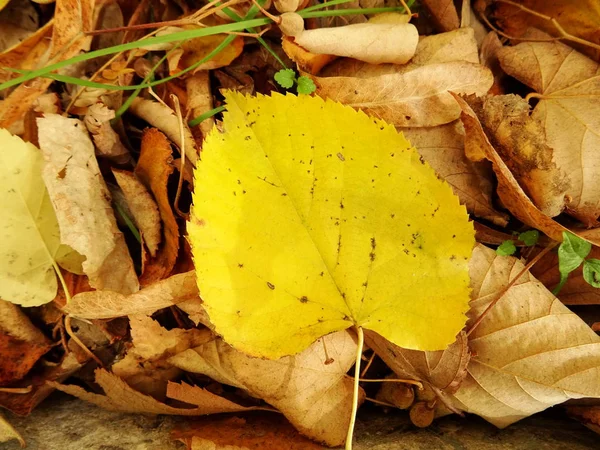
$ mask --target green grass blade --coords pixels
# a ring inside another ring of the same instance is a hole
[[[198,125],[205,120],[225,110],[225,106],[219,106],[204,113],[200,115],[188,122],[188,125],[190,128]]]

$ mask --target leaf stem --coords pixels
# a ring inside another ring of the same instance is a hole
[[[64,292],[67,304],[69,303],[72,297],[71,296],[65,280],[63,276],[60,268],[57,262],[56,262],[53,257],[52,262],[52,264],[60,282]]]
[[[352,450],[353,435],[358,407],[360,372],[360,366],[364,344],[364,333],[362,327],[359,326],[355,327],[358,337],[356,358],[354,380],[353,399],[351,416],[346,439],[345,450]]]

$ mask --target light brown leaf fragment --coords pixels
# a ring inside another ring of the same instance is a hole
[[[208,314],[204,308],[202,304],[202,300],[198,297],[178,303],[177,306],[179,308],[187,314],[188,314],[189,319],[193,321],[197,325],[202,324],[210,328],[212,328]]]
[[[99,291],[85,292],[75,295],[69,303],[64,308],[64,312],[74,317],[85,319],[107,319],[135,314],[151,314],[159,309],[171,306],[199,296],[194,271],[175,275],[146,287],[135,293],[128,296],[109,291]]]
[[[500,226],[506,226],[508,219],[507,215],[495,210],[492,203],[493,188],[491,168],[487,162],[473,162],[466,158],[464,151],[464,133],[459,120],[439,127],[405,128],[400,129],[411,143],[442,179],[446,180],[460,200],[467,208],[470,213],[490,221]]]
[[[0,299],[0,331],[22,341],[33,343],[49,343],[49,341],[41,331],[31,323],[30,319],[23,313],[21,309],[14,304]]]
[[[527,271],[500,299],[469,336],[469,345],[473,354],[467,370],[467,376],[454,396],[457,401],[454,405],[465,411],[476,414],[497,426],[502,428],[530,415],[572,398],[600,397],[600,339],[584,321],[570,311]],[[508,284],[524,267],[515,257],[499,256],[489,248],[480,245],[475,248],[470,264],[472,295],[468,326],[503,292]]]
[[[300,432],[316,440],[324,442],[331,446],[340,445],[344,442],[350,418],[350,410],[352,399],[352,380],[344,375],[353,364],[357,345],[347,332],[338,332],[321,338],[306,350],[294,356],[289,356],[276,360],[266,360],[250,357],[233,349],[220,339],[181,353],[168,360],[185,371],[205,374],[222,383],[247,390],[252,396],[260,398],[280,410]],[[334,360],[332,364],[324,364],[328,357]],[[326,345],[327,355],[324,349]]]
[[[163,133],[156,129],[152,128],[144,131],[142,138],[140,158],[134,172],[141,182],[152,192],[157,204],[163,225],[164,239],[155,259],[148,262],[140,279],[141,285],[147,285],[167,277],[172,271],[176,261],[179,249],[179,227],[175,218],[168,194],[167,184],[170,176],[174,170],[171,146]]]
[[[295,42],[311,53],[342,56],[356,59],[373,64],[388,63],[403,64],[409,61],[415,53],[418,42],[418,32],[415,26],[411,24],[386,24],[364,23],[330,28],[322,28],[311,30],[306,30],[294,38]]]
[[[190,130],[185,122],[183,124],[184,133],[183,134],[183,142],[181,138],[180,124],[175,112],[165,104],[150,100],[142,99],[138,97],[133,102],[130,107],[130,111],[164,133],[180,149],[184,149],[187,162],[195,167],[198,157],[198,151],[194,140]]]
[[[18,440],[21,448],[26,448],[26,442],[16,429],[8,422],[4,416],[0,412],[0,442],[8,442],[12,440]]]
[[[139,286],[132,260],[124,240],[123,234],[119,231],[110,202],[110,194],[102,177],[95,155],[93,145],[81,121],[53,114],[48,114],[41,118],[37,118],[40,146],[46,161],[42,174],[58,219],[61,235],[61,243],[68,245],[86,258],[82,268],[89,277],[90,285],[97,289],[104,289],[126,294],[137,291]]]
[[[449,31],[457,29],[459,26],[459,20],[457,11],[455,6],[453,0],[422,0],[422,4],[429,11],[437,25],[441,31]]]
[[[161,224],[160,215],[156,203],[145,187],[132,172],[114,169],[112,171],[119,186],[122,190],[133,217],[134,222],[143,236],[146,245],[152,257],[156,256],[157,251],[162,238],[161,233]]]
[[[116,164],[124,164],[132,160],[129,152],[122,143],[118,135],[113,129],[110,122],[115,116],[115,112],[102,103],[95,103],[89,107],[83,120],[87,129],[92,136],[98,155],[112,159]]]
[[[213,101],[210,83],[209,71],[199,71],[192,76],[186,79],[186,87],[188,95],[188,108],[192,110],[192,117],[197,117],[213,109]],[[213,117],[210,117],[200,123],[199,126],[202,132],[204,138],[212,128],[215,122]]]
[[[567,174],[569,178],[566,207],[568,212],[589,226],[595,224],[600,212],[600,155],[597,150],[600,146],[600,104],[597,100],[600,93],[600,65],[560,42],[525,42],[513,47],[505,47],[497,53],[503,69],[509,74],[536,90],[542,96],[530,117],[544,125],[546,144],[553,149],[551,161],[546,157],[545,165],[555,164],[557,168]],[[558,202],[565,199],[559,197],[548,201]]]
[[[0,332],[0,386],[5,386],[15,382],[24,378],[41,357],[51,349],[52,345],[46,341],[36,342],[30,342],[24,341],[2,332]]]
[[[282,47],[286,54],[296,63],[299,70],[315,75],[326,65],[337,58],[337,57],[333,55],[317,54],[309,52],[293,41],[293,38],[285,36],[282,40]]]
[[[223,398],[204,390],[204,401],[202,406],[194,408],[176,408],[160,402],[149,396],[137,392],[118,377],[103,369],[96,369],[96,381],[104,391],[105,395],[91,393],[78,386],[72,385],[64,385],[53,382],[48,382],[51,386],[63,392],[70,394],[108,410],[135,413],[161,414],[193,416],[218,413],[247,411],[253,409],[238,405]]]
[[[460,116],[460,108],[449,91],[457,93],[474,93],[478,95],[484,95],[494,82],[490,70],[478,64],[462,62],[451,62],[442,64],[432,64],[420,67],[403,74],[389,74],[363,79],[351,77],[332,77],[328,78],[314,77],[318,95],[362,110],[366,113],[399,127],[415,127],[436,126],[452,122]]]

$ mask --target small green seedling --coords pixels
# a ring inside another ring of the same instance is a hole
[[[537,244],[539,237],[539,230],[530,230],[517,234],[517,240],[521,242],[526,246],[531,247]],[[500,256],[511,256],[515,253],[517,248],[514,240],[506,240],[496,249],[496,253]]]
[[[597,270],[600,266],[600,261],[595,259],[585,260],[591,250],[591,243],[590,243],[570,232],[563,231],[563,241],[560,245],[558,251],[560,279],[559,283],[552,292],[557,295],[566,282],[569,274],[579,268],[582,263],[584,263],[584,280],[595,287],[600,287],[600,284],[597,280]]]
[[[286,89],[292,88],[295,82],[297,85],[297,94],[309,94],[313,93],[316,89],[314,82],[309,78],[304,76],[296,77],[295,70],[288,68],[282,69],[275,74],[274,77],[275,81],[282,87]]]

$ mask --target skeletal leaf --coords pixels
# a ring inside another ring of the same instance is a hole
[[[463,325],[468,299],[467,265],[475,235],[466,213],[447,184],[439,180],[401,134],[391,126],[341,105],[306,96],[247,97],[227,92],[228,109],[224,117],[224,134],[214,131],[205,142],[202,159],[196,171],[193,213],[188,228],[203,303],[218,334],[234,347],[252,355],[274,358],[299,352],[322,335],[356,325],[375,331],[400,346],[415,349],[441,349],[452,343]],[[290,120],[299,116],[313,118],[309,121]]]

